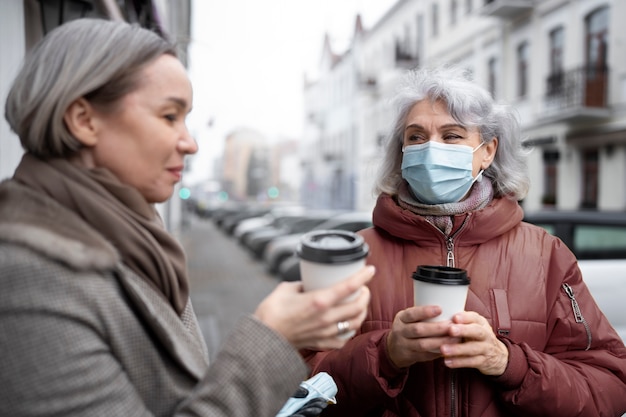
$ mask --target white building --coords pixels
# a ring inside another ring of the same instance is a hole
[[[358,20],[350,50],[338,57],[327,46],[320,79],[306,89],[307,120],[313,121],[305,132],[303,166],[316,166],[326,175],[332,175],[332,161],[340,161],[344,180],[354,183],[353,208],[368,210],[374,205],[371,188],[382,141],[389,132],[391,116],[388,100],[400,75],[408,68],[446,63],[455,63],[470,69],[476,81],[491,91],[497,100],[512,104],[518,110],[522,124],[525,144],[530,151],[529,165],[532,183],[530,192],[523,204],[530,211],[547,205],[562,209],[589,208],[604,210],[626,210],[626,28],[621,26],[619,17],[626,15],[626,0],[400,0],[371,28],[363,31]],[[327,186],[317,196],[317,201],[334,201],[332,189]],[[332,158],[324,158],[331,149]]]
[[[18,71],[26,51],[48,31],[60,23],[82,17],[94,17],[135,22],[164,34],[178,46],[180,59],[185,65],[190,34],[191,0],[155,0],[143,2],[138,9],[136,2],[121,0],[67,0],[63,1],[45,0],[0,0],[0,115],[0,180],[10,177],[21,159],[23,152],[18,138],[10,129],[4,117],[4,109],[6,98],[12,82]],[[181,225],[181,201],[175,193],[174,198],[158,207],[169,230],[176,231]]]

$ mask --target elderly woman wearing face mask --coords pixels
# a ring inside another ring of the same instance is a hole
[[[13,176],[0,184],[0,416],[274,416],[307,376],[307,368],[297,349],[305,348],[336,349],[346,342],[338,336],[338,328],[357,328],[365,316],[370,291],[363,285],[373,276],[373,267],[366,267],[343,282],[327,289],[303,293],[300,283],[282,283],[262,301],[254,313],[241,319],[211,364],[190,300],[184,254],[177,240],[166,231],[153,205],[169,199],[183,171],[185,157],[199,149],[186,127],[186,117],[192,107],[192,87],[173,45],[149,30],[121,22],[79,18],[52,31],[29,53],[6,101],[6,117],[26,151]],[[360,289],[358,298],[344,301],[345,297]]]
[[[517,120],[509,108],[496,104],[489,93],[464,77],[461,71],[450,67],[408,72],[395,99],[397,111],[394,128],[385,149],[376,189],[379,195],[373,214],[374,227],[361,232],[371,249],[367,262],[376,266],[376,275],[369,285],[372,297],[367,317],[356,336],[337,352],[304,351],[313,372],[326,371],[334,377],[339,389],[337,406],[328,409],[324,415],[428,417],[461,416],[619,416],[626,411],[626,348],[599,308],[586,287],[573,254],[562,242],[535,226],[522,222],[523,211],[518,202],[526,195],[528,183]],[[466,269],[471,281],[464,311],[457,312],[451,320],[433,320],[442,312],[438,305],[414,306],[412,274],[417,265],[440,265]]]

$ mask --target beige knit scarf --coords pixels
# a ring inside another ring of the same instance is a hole
[[[113,244],[120,253],[124,264],[156,288],[169,302],[177,313],[181,314],[187,303],[189,292],[186,270],[186,261],[184,253],[178,242],[164,229],[162,221],[153,205],[149,204],[137,190],[121,183],[110,171],[101,168],[93,169],[86,169],[61,158],[42,160],[27,153],[22,159],[13,177],[21,183],[50,197],[78,215]]]
[[[453,231],[453,216],[466,213],[484,208],[492,201],[494,194],[492,185],[490,179],[482,177],[480,181],[476,181],[473,185],[469,195],[466,199],[459,202],[430,205],[419,202],[413,195],[406,182],[403,182],[399,190],[397,201],[398,205],[415,213],[422,216],[429,222],[442,231],[446,236],[450,236]]]

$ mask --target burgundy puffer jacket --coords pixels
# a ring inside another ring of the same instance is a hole
[[[338,384],[337,405],[328,407],[323,416],[399,416],[406,417],[579,416],[619,416],[626,411],[626,348],[596,304],[583,281],[575,257],[563,243],[540,228],[522,222],[523,211],[517,203],[508,199],[496,199],[484,209],[456,217],[452,241],[447,241],[444,235],[421,217],[399,207],[390,196],[381,195],[374,210],[374,227],[361,232],[370,247],[368,263],[376,266],[377,272],[371,283],[372,298],[368,317],[357,335],[341,350],[326,352],[303,352],[314,373],[326,370]],[[467,270],[472,280],[465,310],[477,312],[489,320],[494,331],[509,349],[509,364],[504,374],[498,377],[486,377],[474,369],[448,369],[440,359],[416,364],[406,369],[397,369],[389,360],[386,351],[386,338],[396,313],[413,305],[412,273],[418,264],[445,264],[451,248],[456,266]],[[571,290],[585,320],[576,320],[573,302],[565,289]]]

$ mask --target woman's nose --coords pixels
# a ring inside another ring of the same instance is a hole
[[[185,125],[183,131],[181,135],[178,145],[181,152],[188,154],[194,154],[198,151],[198,147],[197,142],[190,133],[187,127]]]

